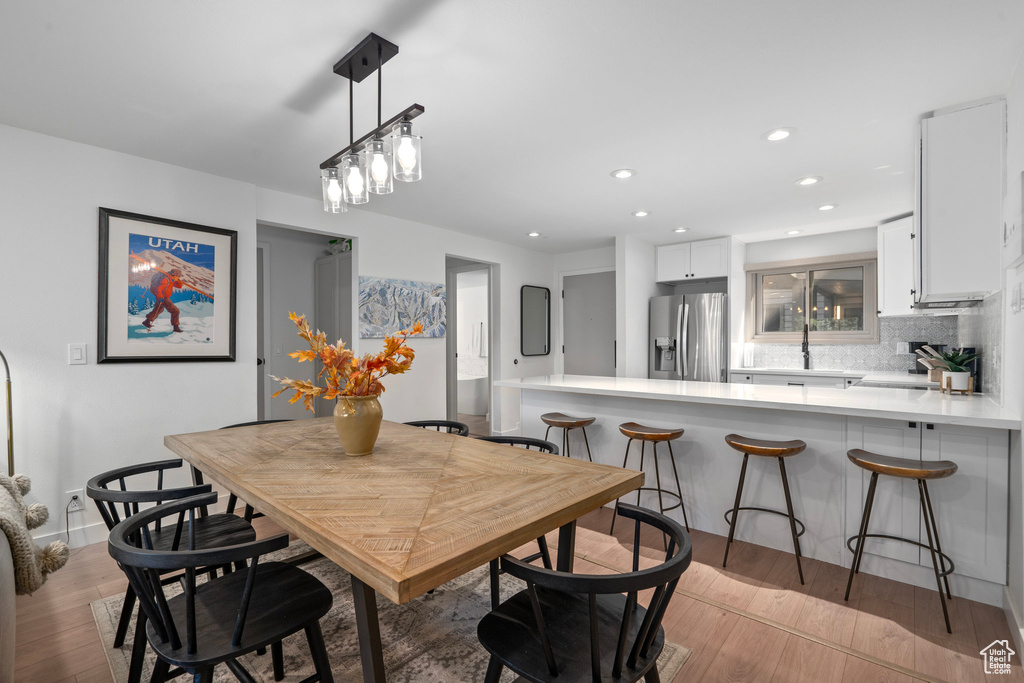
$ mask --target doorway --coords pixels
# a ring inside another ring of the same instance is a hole
[[[449,257],[446,262],[447,270],[447,321],[446,342],[448,359],[447,418],[468,424],[471,436],[489,436],[492,432],[491,397],[492,329],[492,269],[490,264]]]
[[[613,377],[615,373],[615,336],[616,330],[615,289],[616,273],[611,271],[605,271],[562,276],[562,315],[563,365],[565,374]]]

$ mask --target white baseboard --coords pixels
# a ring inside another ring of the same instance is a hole
[[[1018,613],[1009,591],[1009,587],[1004,587],[1004,600],[1003,609],[1017,647],[1017,652],[1024,652],[1024,615]]]
[[[67,542],[70,548],[77,548],[92,544],[106,541],[109,535],[106,525],[101,522],[82,527],[70,528],[70,533],[62,531],[47,534],[33,537],[34,542],[41,547],[58,540]]]

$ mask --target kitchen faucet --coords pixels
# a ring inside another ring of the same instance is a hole
[[[805,323],[803,331],[802,352],[804,360],[804,369],[807,370],[809,369],[809,352],[808,329],[808,325]]]

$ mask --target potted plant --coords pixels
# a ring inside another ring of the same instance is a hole
[[[316,379],[325,381],[326,387],[305,380],[271,377],[286,386],[272,395],[275,397],[292,388],[295,392],[288,402],[303,401],[307,410],[314,410],[313,399],[317,397],[335,401],[334,420],[344,451],[351,456],[370,454],[377,438],[382,418],[382,409],[377,398],[385,390],[380,380],[387,375],[402,374],[410,368],[415,354],[405,343],[407,337],[423,333],[423,325],[417,321],[410,330],[401,330],[394,336],[385,337],[383,350],[376,354],[366,354],[358,360],[341,339],[334,345],[327,343],[325,333],[318,331],[314,334],[303,316],[290,312],[289,317],[298,327],[298,335],[309,343],[310,349],[298,351],[288,354],[300,362],[319,359],[323,366]]]
[[[962,348],[951,352],[943,351],[936,351],[930,347],[925,348],[935,358],[932,362],[943,369],[941,384],[945,387],[948,379],[951,389],[967,391],[972,370],[967,364],[980,356],[976,353],[965,353]]]

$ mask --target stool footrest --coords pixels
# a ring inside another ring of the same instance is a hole
[[[669,507],[665,507],[661,512],[666,512],[673,509],[680,508],[682,505],[682,500],[678,493],[663,489],[659,489],[655,487],[639,487],[638,489],[634,489],[634,491],[638,491],[659,492],[663,495],[671,496],[673,498],[677,500],[677,502]]]
[[[748,510],[749,511],[756,511],[769,513],[781,516],[789,519],[789,514],[784,511],[777,510],[758,507],[749,507],[745,506],[737,508],[740,511]],[[797,537],[802,536],[806,530],[804,523],[800,520],[794,517],[793,521],[800,528],[796,534]],[[725,521],[732,526],[731,514],[734,510],[730,508],[724,514]]]
[[[918,546],[931,552],[933,549],[926,544],[914,540],[896,536],[883,534],[875,534],[869,533],[864,535],[864,538],[880,538],[894,540]],[[954,564],[950,557],[946,554],[935,550],[936,554],[940,556],[942,565],[944,569],[938,573],[939,578],[943,578],[948,576],[954,572],[955,568]],[[855,535],[848,538],[846,545],[848,549],[856,555],[856,551],[852,544],[861,536]],[[948,569],[945,568],[948,564]]]

